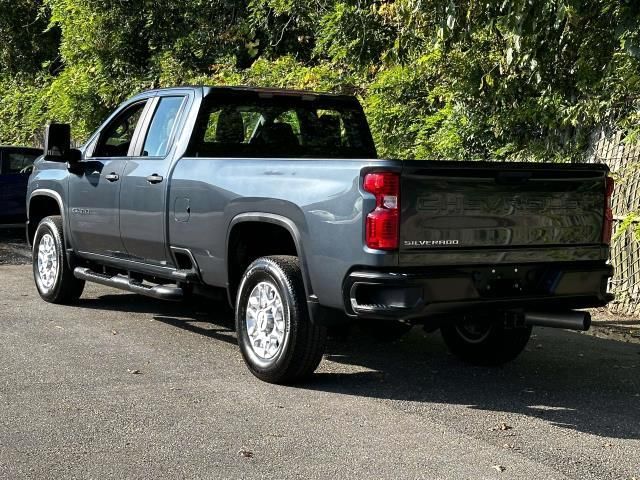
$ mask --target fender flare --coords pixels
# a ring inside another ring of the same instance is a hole
[[[29,198],[27,204],[26,212],[27,216],[27,226],[31,220],[30,215],[31,201],[36,197],[40,197],[44,196],[47,197],[52,198],[57,202],[62,219],[65,230],[68,231],[67,216],[63,205],[63,201],[61,195],[57,192],[50,189],[39,188],[34,190],[30,193]],[[66,234],[64,235],[66,247],[70,247],[69,240],[69,235]]]
[[[247,212],[236,215],[230,222],[227,231],[225,245],[225,258],[227,281],[229,300],[231,300],[231,296],[229,276],[229,241],[233,227],[240,223],[252,222],[257,223],[263,222],[277,225],[286,229],[292,236],[298,255],[307,301],[314,301],[315,299],[307,265],[304,248],[299,228],[292,220],[284,216],[276,214],[261,212]]]

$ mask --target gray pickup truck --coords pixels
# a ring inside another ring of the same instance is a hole
[[[33,247],[33,272],[38,292],[46,302],[71,303],[80,297],[86,280],[162,299],[182,301],[194,294],[223,294],[233,308],[239,346],[250,371],[262,380],[279,384],[311,376],[323,356],[327,327],[354,318],[391,332],[399,325],[423,324],[427,330],[440,330],[450,350],[468,362],[498,364],[511,360],[523,350],[535,325],[582,330],[590,328],[590,314],[575,309],[602,306],[612,299],[606,288],[613,269],[607,262],[612,223],[610,203],[613,184],[604,165],[379,160],[362,108],[354,97],[285,90],[232,87],[187,87],[146,91],[121,104],[80,150],[70,148],[70,126],[56,123],[48,126],[44,156],[37,161],[29,181],[27,235]]]

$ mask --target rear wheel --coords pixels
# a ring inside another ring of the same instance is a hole
[[[239,346],[247,366],[254,375],[264,381],[272,383],[290,383],[301,380],[311,375],[320,363],[324,351],[326,336],[326,328],[311,322],[307,308],[305,291],[297,257],[289,256],[270,256],[257,259],[248,267],[241,280],[236,302],[236,328]]]
[[[65,256],[62,218],[58,216],[50,216],[43,219],[38,226],[34,237],[32,257],[34,279],[39,295],[46,301],[51,303],[62,304],[72,303],[80,297],[84,288],[85,282],[74,277],[73,273],[67,263]]]
[[[501,321],[494,321],[488,318],[471,318],[441,327],[441,334],[447,346],[452,353],[467,362],[479,365],[500,365],[515,359],[524,349],[528,342],[531,334],[531,327],[508,327]]]

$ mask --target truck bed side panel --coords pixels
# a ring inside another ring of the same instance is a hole
[[[171,246],[188,248],[192,251],[206,283],[225,287],[227,281],[226,250],[225,246],[230,225],[234,218],[245,212],[259,212],[280,215],[291,220],[297,227],[305,253],[304,261],[311,285],[308,294],[315,294],[323,305],[343,307],[342,282],[352,265],[389,266],[397,265],[397,255],[371,252],[363,248],[363,203],[372,203],[373,199],[364,198],[360,189],[360,171],[364,165],[385,165],[385,161],[365,160],[205,158],[185,158],[178,161],[172,176],[169,201],[169,237]],[[188,218],[178,209],[188,204],[191,212]],[[364,206],[367,212],[373,208],[372,204]]]

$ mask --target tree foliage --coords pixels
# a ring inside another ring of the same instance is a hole
[[[381,155],[395,157],[481,159],[577,160],[584,155],[589,133],[598,125],[616,124],[635,139],[640,131],[640,3],[635,0],[344,0],[249,0],[184,0],[180,2],[165,0],[0,0],[0,143],[27,143],[51,120],[72,122],[77,139],[86,138],[108,111],[132,93],[147,88],[191,83],[281,86],[353,93],[361,96]]]
[[[56,63],[60,38],[58,28],[48,28],[50,11],[44,5],[42,0],[0,0],[0,76],[27,74],[31,75],[53,67]]]

